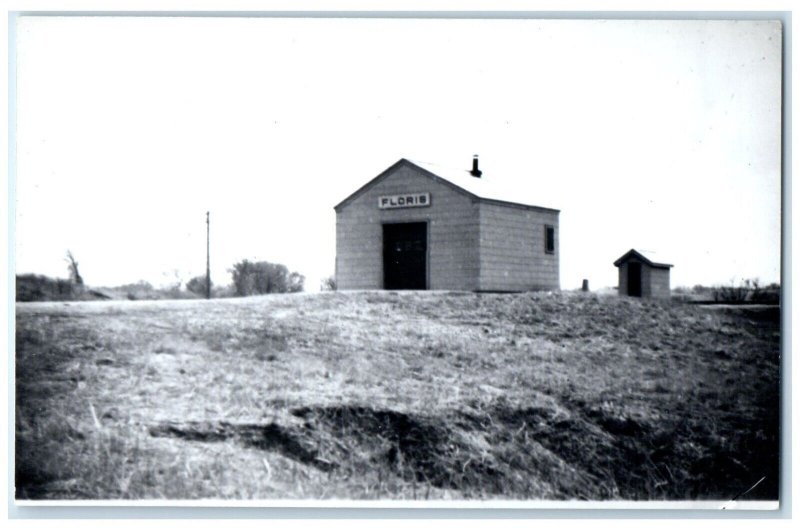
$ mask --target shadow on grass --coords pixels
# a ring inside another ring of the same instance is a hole
[[[233,440],[242,445],[268,451],[275,451],[289,458],[314,467],[323,471],[329,471],[335,468],[336,464],[319,457],[316,449],[307,442],[307,437],[295,429],[280,426],[274,423],[262,424],[237,424],[225,422],[186,422],[182,423],[167,422],[149,427],[150,436],[163,437],[173,437],[191,441],[208,442],[218,442]]]
[[[289,411],[305,423],[301,426],[283,426],[276,424],[235,424],[224,422],[164,422],[150,427],[150,434],[200,442],[219,442],[232,440],[244,446],[274,452],[323,471],[339,473],[343,476],[361,475],[379,468],[386,477],[393,475],[410,483],[457,491],[469,499],[499,495],[513,498],[602,499],[731,499],[757,482],[762,476],[767,478],[747,496],[751,499],[777,499],[777,442],[768,438],[760,448],[751,447],[746,440],[731,440],[726,447],[711,427],[692,419],[669,425],[625,417],[574,402],[570,410],[545,407],[513,407],[502,400],[482,407],[471,407],[472,412],[450,410],[445,415],[429,416],[361,406],[298,407]],[[760,432],[775,432],[768,417]],[[741,425],[742,432],[760,428],[754,425]]]
[[[731,418],[732,424],[724,426],[725,435],[720,435],[712,425],[703,425],[703,418],[695,418],[673,425],[621,416],[578,406],[566,412],[546,407],[517,408],[501,401],[488,406],[472,408],[477,412],[454,411],[438,416],[413,415],[389,410],[378,410],[363,406],[303,407],[290,411],[350,448],[336,457],[346,463],[350,454],[370,454],[370,465],[381,465],[399,474],[404,479],[459,491],[468,496],[505,495],[513,497],[550,496],[555,498],[600,499],[729,499],[744,491],[765,476],[765,480],[747,496],[751,499],[778,499],[777,415],[753,421]],[[761,433],[763,439],[757,448],[747,433]],[[548,483],[550,490],[536,486]]]

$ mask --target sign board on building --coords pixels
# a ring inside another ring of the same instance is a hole
[[[412,193],[408,194],[383,196],[379,197],[378,205],[380,209],[406,208],[413,207],[426,207],[430,205],[430,193]]]

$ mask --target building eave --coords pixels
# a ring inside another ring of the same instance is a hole
[[[334,207],[335,212],[339,212],[341,208],[356,198],[369,188],[382,180],[402,165],[411,163],[405,159],[401,158],[378,175],[366,183],[348,196],[336,205]]]
[[[481,203],[492,204],[501,206],[521,208],[523,209],[547,212],[552,213],[559,214],[560,210],[556,209],[526,204],[487,198],[477,197],[477,201]]]

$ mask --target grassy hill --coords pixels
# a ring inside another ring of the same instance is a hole
[[[212,300],[17,304],[16,346],[16,469],[17,499],[198,498],[259,499],[265,498],[450,499],[473,498],[548,499],[729,499],[762,482],[741,499],[777,499],[780,337],[777,308],[719,308],[591,295],[360,292]]]

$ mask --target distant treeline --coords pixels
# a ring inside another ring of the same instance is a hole
[[[780,284],[772,283],[762,286],[758,279],[744,279],[738,285],[733,282],[727,285],[717,285],[711,286],[695,285],[692,289],[677,287],[674,292],[680,297],[684,297],[688,301],[703,303],[765,304],[776,305],[780,303],[781,293]]]
[[[305,277],[297,272],[290,272],[285,265],[271,263],[264,261],[254,262],[243,260],[234,265],[231,271],[235,296],[245,296],[274,293],[300,292],[304,290]]]
[[[715,286],[712,290],[712,294],[714,301],[723,302],[745,302],[767,304],[778,304],[780,301],[780,285],[773,283],[763,287],[757,279],[745,279],[738,285],[731,284]]]
[[[29,274],[16,275],[16,301],[58,301],[102,299],[107,297],[95,291],[86,288],[81,284],[77,283],[70,279],[52,278],[43,275]]]
[[[111,287],[86,288],[77,272],[77,264],[74,265],[76,274],[72,274],[70,279],[54,278],[43,275],[23,274],[16,276],[16,302],[43,301],[100,300],[106,299],[135,300],[197,299],[206,297],[206,279],[204,275],[194,277],[186,282],[178,281],[170,286],[158,288],[148,282],[143,281]],[[230,271],[233,281],[231,285],[219,286],[211,285],[211,298],[221,298],[264,294],[300,292],[304,290],[305,276],[296,272],[292,272],[284,265],[262,261],[256,262],[242,260],[234,265]]]

